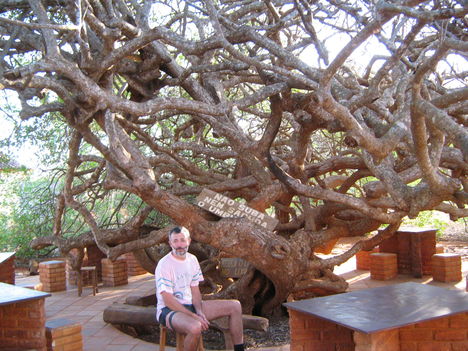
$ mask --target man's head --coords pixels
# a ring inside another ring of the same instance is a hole
[[[185,258],[189,246],[191,241],[189,231],[184,227],[174,227],[169,233],[168,237],[169,241],[169,245],[170,245],[172,249],[172,253],[174,257],[182,259]]]

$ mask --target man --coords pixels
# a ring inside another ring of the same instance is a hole
[[[184,351],[193,351],[197,350],[202,331],[209,329],[209,321],[224,316],[229,316],[229,327],[235,351],[244,351],[243,338],[242,313],[239,301],[235,300],[212,300],[202,301],[199,283],[203,277],[197,257],[187,252],[191,241],[189,230],[183,227],[175,227],[169,233],[169,244],[172,250],[158,262],[155,273],[157,302],[157,317],[160,323],[175,331],[186,334],[184,345]]]

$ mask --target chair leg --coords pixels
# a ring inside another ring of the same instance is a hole
[[[184,351],[184,341],[185,337],[184,334],[178,333],[176,333],[176,351]]]
[[[159,347],[159,351],[165,351],[166,340],[167,336],[167,328],[162,325],[160,325],[160,334]],[[185,335],[181,333],[176,333],[176,351],[184,351],[184,345]],[[198,346],[198,351],[205,351],[204,347],[203,342],[202,336],[200,335]]]
[[[165,350],[166,338],[166,330],[167,328],[161,325],[160,326],[160,334],[159,347],[159,351],[163,351]]]
[[[77,278],[78,292],[78,296],[81,297],[82,293],[82,286],[83,284],[82,275],[81,271],[78,271],[77,274]]]
[[[202,335],[200,335],[200,337],[198,347],[198,351],[205,351],[203,341]]]
[[[93,296],[95,296],[98,291],[97,288],[97,273],[95,270],[91,272],[91,276],[93,288]]]

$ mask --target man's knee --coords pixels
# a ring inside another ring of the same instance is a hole
[[[226,304],[228,308],[231,313],[242,313],[242,309],[241,305],[239,301],[234,299],[232,300],[226,300]]]
[[[239,300],[233,300],[234,308],[234,309],[240,313],[242,313],[242,309],[241,304]]]
[[[202,326],[200,322],[196,321],[192,322],[194,323],[190,323],[190,324],[187,328],[187,333],[189,334],[196,335],[200,335],[202,331]]]

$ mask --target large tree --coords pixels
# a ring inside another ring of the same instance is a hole
[[[361,249],[369,249],[396,231],[404,217],[414,218],[422,211],[435,209],[450,214],[452,219],[466,217],[468,137],[466,122],[468,89],[466,85],[467,10],[466,1],[446,0],[343,1],[339,0],[209,0],[205,1],[79,0],[0,0],[1,87],[16,92],[21,102],[19,117],[24,120],[61,120],[67,128],[68,158],[64,186],[57,199],[53,234],[35,241],[35,246],[57,245],[63,253],[95,243],[110,259],[133,250],[149,270],[158,258],[143,249],[162,246],[168,229],[149,227],[151,214],[156,212],[190,229],[214,296],[236,297],[242,300],[245,310],[269,314],[291,294],[345,291],[347,283],[332,270]],[[277,218],[280,222],[272,232],[243,218],[220,218],[198,207],[193,200],[205,187]],[[126,221],[111,225],[95,215],[96,203],[113,193],[130,194],[144,204]],[[235,281],[223,280],[216,274],[218,258],[224,255],[242,258],[252,264],[246,275]],[[337,256],[324,258],[316,253],[346,235],[366,237],[349,250]],[[77,211],[90,229],[79,236],[70,236],[62,226],[66,211]]]

